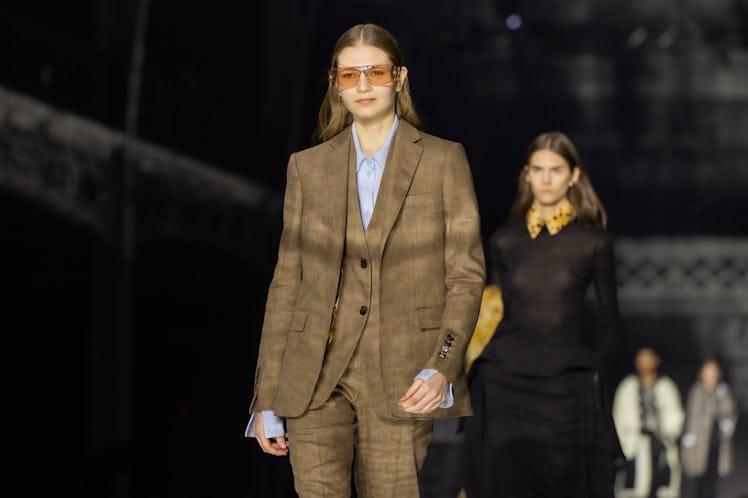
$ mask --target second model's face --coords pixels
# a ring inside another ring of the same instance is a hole
[[[525,177],[530,186],[534,199],[539,202],[542,207],[553,207],[566,197],[570,185],[577,181],[580,171],[576,168],[572,169],[564,157],[549,149],[541,149],[536,151],[531,155],[525,169]]]
[[[372,85],[368,80],[365,74],[361,72],[356,85],[342,90],[338,88],[343,104],[352,115],[355,121],[364,124],[374,124],[380,121],[390,118],[394,115],[397,92],[402,88],[402,83],[407,73],[407,69],[403,67],[393,76],[397,76],[392,82],[382,85]],[[376,47],[368,45],[345,47],[339,54],[337,60],[337,66],[341,68],[352,67],[357,68],[381,65],[392,66],[386,52]]]

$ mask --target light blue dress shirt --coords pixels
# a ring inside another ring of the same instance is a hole
[[[360,211],[364,230],[367,229],[373,213],[387,157],[394,134],[398,126],[399,120],[396,115],[392,126],[382,146],[373,156],[367,156],[362,152],[356,130],[356,124],[352,124],[352,133],[356,152],[357,168],[357,187]],[[262,410],[265,437],[269,438],[278,437],[285,435],[284,419],[276,416],[271,410]],[[449,408],[454,404],[453,391],[453,384],[449,383],[446,399],[439,408]],[[434,369],[424,369],[413,379],[427,380],[438,371]],[[245,437],[256,437],[251,429],[255,414],[253,412],[245,430]]]
[[[393,137],[399,123],[399,119],[395,116],[392,126],[383,144],[373,156],[367,156],[362,152],[356,129],[356,123],[352,124],[352,132],[356,153],[357,166],[356,170],[357,176],[357,189],[361,216],[364,230],[367,230],[370,221],[373,213],[387,157]]]

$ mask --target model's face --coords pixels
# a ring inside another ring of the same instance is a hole
[[[709,389],[713,389],[717,385],[719,381],[721,376],[721,372],[719,366],[714,362],[709,362],[705,363],[702,367],[700,377],[703,384]]]
[[[356,122],[364,124],[373,124],[390,118],[394,115],[396,97],[402,86],[408,70],[403,66],[397,71],[392,65],[386,53],[381,49],[368,45],[345,47],[338,55],[337,68],[363,68],[375,66],[374,70],[379,72],[371,75],[375,85],[371,82],[364,71],[349,71],[344,75],[350,80],[354,80],[356,84],[342,89],[342,85],[336,84],[336,88],[346,109],[350,112]],[[380,76],[382,70],[392,71],[393,80],[379,85],[376,76]]]
[[[635,357],[635,367],[639,373],[648,373],[656,371],[658,369],[660,362],[659,356],[651,349],[646,348],[640,350]]]
[[[540,203],[541,207],[553,208],[566,197],[570,186],[577,181],[580,173],[578,168],[572,168],[566,160],[560,154],[548,149],[541,149],[534,152],[530,157],[528,163],[525,167],[525,179],[529,183],[534,199]]]

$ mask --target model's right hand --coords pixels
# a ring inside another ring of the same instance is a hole
[[[252,431],[257,441],[263,452],[277,456],[284,456],[288,454],[287,434],[269,439],[265,437],[262,416],[262,412],[255,413],[253,424]]]
[[[433,412],[444,402],[448,388],[449,382],[445,376],[438,371],[427,380],[416,379],[404,395],[398,402],[398,407],[402,410],[410,413],[419,414],[425,414]]]

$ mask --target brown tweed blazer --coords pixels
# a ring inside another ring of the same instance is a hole
[[[437,369],[454,384],[455,403],[452,408],[435,410],[425,418],[462,416],[471,414],[464,369],[465,353],[475,326],[485,280],[485,265],[478,208],[470,168],[463,147],[458,143],[434,137],[401,120],[390,149],[375,208],[376,226],[373,220],[366,237],[377,242],[369,247],[373,285],[380,285],[380,371],[372,372],[371,379],[382,387],[371,392],[382,393],[385,399],[378,400],[391,417],[424,418],[401,411],[396,403],[423,368]],[[308,408],[323,364],[345,242],[349,167],[355,167],[351,127],[320,145],[291,154],[288,165],[283,217],[283,230],[274,274],[267,298],[250,412],[272,409],[277,416],[296,417]],[[452,336],[447,356],[439,354],[448,336]]]

